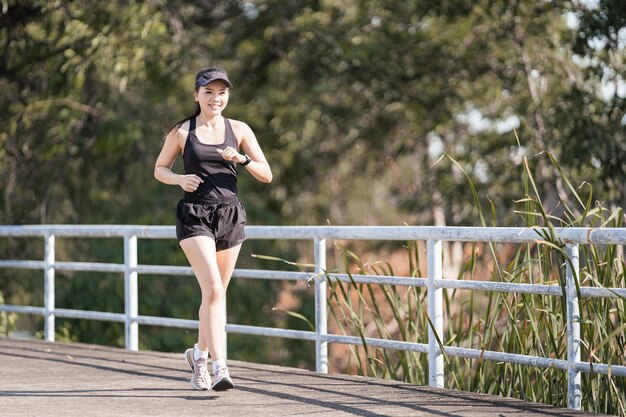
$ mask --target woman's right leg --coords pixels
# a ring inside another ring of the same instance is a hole
[[[214,240],[207,236],[196,236],[180,241],[180,245],[184,252],[189,262],[201,288],[202,298],[199,314],[199,326],[198,349],[203,350],[209,350],[212,358],[224,358],[226,316],[224,308],[225,292],[218,266]]]
[[[224,291],[224,303],[223,308],[226,315],[226,308],[225,304],[226,300],[226,294],[230,280],[232,276],[237,259],[241,248],[241,244],[223,251],[216,252],[216,257],[219,273]],[[207,346],[211,343],[210,342],[200,327],[199,339],[204,341],[198,345]],[[212,357],[212,360],[225,359],[225,355],[224,357]],[[227,316],[225,316],[225,320],[227,320]]]

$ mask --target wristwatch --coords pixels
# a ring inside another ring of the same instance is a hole
[[[244,155],[246,159],[245,162],[239,164],[242,166],[245,166],[249,164],[252,161],[250,157],[246,155]]]

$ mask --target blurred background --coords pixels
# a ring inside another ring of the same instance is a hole
[[[275,180],[267,186],[242,173],[238,182],[251,225],[482,225],[479,205],[488,212],[488,225],[522,226],[527,223],[515,206],[529,193],[523,176],[530,173],[549,213],[563,213],[571,193],[563,179],[563,172],[580,195],[609,210],[624,206],[626,195],[626,81],[626,3],[621,0],[571,1],[362,0],[76,1],[0,0],[0,223],[5,224],[123,224],[174,225],[175,206],[183,191],[153,179],[153,165],[163,143],[164,127],[193,112],[194,73],[214,63],[225,67],[234,85],[225,115],[251,125],[272,167]],[[229,322],[307,329],[306,323],[279,310],[296,310],[312,320],[312,290],[295,284],[240,281],[229,288]],[[57,273],[57,307],[123,312],[123,282],[117,274]],[[140,280],[140,314],[196,319],[200,299],[194,279],[141,275]],[[228,335],[230,358],[314,368],[314,347],[308,342]],[[40,271],[1,270],[0,295],[8,304],[43,305],[43,284]],[[59,339],[123,346],[124,324],[56,319]],[[122,241],[64,239],[57,243],[57,260],[123,262]],[[252,257],[257,253],[306,263],[312,260],[311,246],[245,243],[237,266],[276,268],[275,262]],[[141,327],[139,348],[180,352],[195,341],[195,331]],[[176,242],[141,241],[138,262],[148,264],[187,264]],[[4,259],[43,259],[42,241],[0,239],[0,256]],[[42,327],[40,318],[23,316],[6,325],[4,330],[37,335]],[[377,248],[390,263],[400,248]],[[396,263],[396,273],[411,273],[403,262]],[[347,366],[337,359],[334,370]]]

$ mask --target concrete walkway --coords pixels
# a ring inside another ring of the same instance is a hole
[[[592,415],[512,399],[412,385],[404,383],[343,375],[324,375],[297,369],[230,361],[229,367],[237,388],[223,393],[193,391],[188,382],[190,372],[181,354],[142,351],[132,352],[121,349],[81,344],[66,344],[27,340],[0,338],[0,416],[191,416],[212,415],[221,417],[322,415],[331,416],[434,416],[445,417],[468,416],[575,416]]]

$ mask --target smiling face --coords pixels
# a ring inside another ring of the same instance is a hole
[[[210,116],[215,116],[221,114],[221,113],[228,103],[229,95],[229,87],[224,81],[216,80],[204,86],[199,87],[195,92],[195,99],[199,104],[202,112]]]

